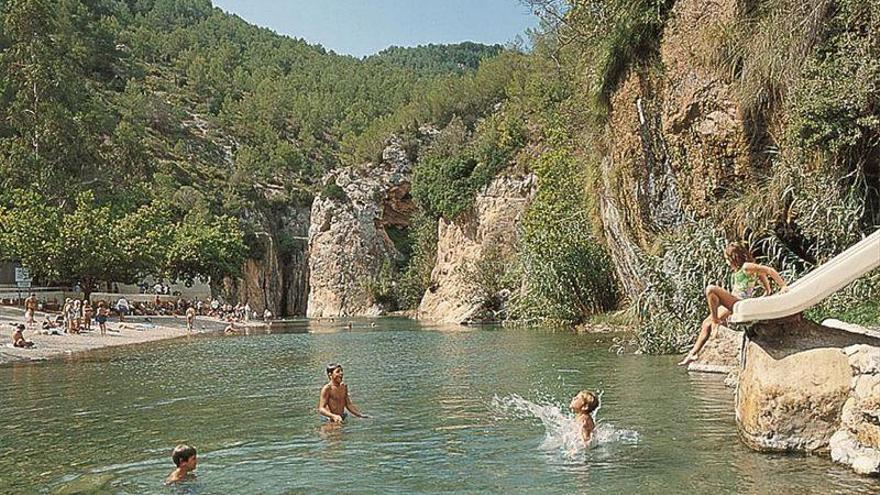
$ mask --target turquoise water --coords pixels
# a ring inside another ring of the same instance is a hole
[[[675,356],[619,355],[611,351],[614,335],[576,335],[566,331],[489,329],[442,331],[404,320],[384,319],[375,328],[357,321],[353,332],[305,322],[293,325],[284,332],[233,336],[201,335],[186,339],[93,353],[84,358],[0,368],[0,493],[231,494],[358,493],[533,493],[546,494],[597,493],[878,493],[880,482],[857,476],[823,458],[759,454],[746,449],[736,439],[731,392],[717,376],[687,374],[675,365]],[[343,362],[354,401],[373,419],[351,419],[342,427],[322,427],[315,412],[326,362]],[[598,444],[586,451],[570,440],[567,403],[580,388],[602,390]],[[199,448],[198,480],[172,489],[161,484],[172,468],[170,450],[183,441]]]

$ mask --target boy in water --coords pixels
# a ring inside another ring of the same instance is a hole
[[[570,409],[575,413],[577,422],[581,427],[581,434],[585,445],[589,444],[595,425],[592,414],[599,406],[599,399],[592,391],[582,390],[573,398],[570,404]]]
[[[198,461],[196,449],[190,445],[181,444],[176,446],[172,453],[172,460],[177,467],[169,475],[165,481],[166,485],[190,479],[194,477],[193,471],[196,469]]]
[[[346,409],[359,418],[368,418],[369,416],[363,414],[355,404],[353,404],[350,398],[347,386],[343,381],[343,369],[341,365],[337,364],[331,364],[326,367],[326,371],[329,381],[321,390],[318,408],[318,413],[331,422],[336,423],[340,423],[345,420],[347,416]]]

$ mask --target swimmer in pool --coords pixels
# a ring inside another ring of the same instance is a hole
[[[351,400],[347,386],[343,381],[343,369],[341,365],[337,364],[331,364],[326,367],[326,371],[329,381],[321,390],[318,408],[317,410],[320,415],[327,420],[334,423],[341,423],[346,419],[347,415],[346,409],[356,416],[362,418],[368,418],[369,416],[362,413],[356,405]]]
[[[582,390],[573,398],[570,404],[570,408],[576,415],[576,421],[580,427],[581,435],[585,445],[589,445],[595,425],[592,414],[599,406],[599,399],[592,391]]]

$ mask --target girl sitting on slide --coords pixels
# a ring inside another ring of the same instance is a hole
[[[772,278],[782,292],[786,291],[787,287],[785,282],[775,269],[764,265],[756,264],[753,255],[745,245],[740,243],[732,243],[725,248],[724,253],[725,259],[734,272],[731,276],[731,292],[714,285],[709,285],[705,290],[710,315],[703,320],[699,335],[692,349],[683,360],[677,364],[684,366],[696,360],[710,333],[714,330],[731,315],[735,303],[743,299],[756,297],[759,282],[763,290],[763,295],[770,295],[772,291],[768,278]]]

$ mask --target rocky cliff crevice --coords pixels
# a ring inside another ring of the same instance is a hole
[[[401,140],[394,137],[384,149],[380,163],[339,169],[324,178],[325,191],[317,196],[312,205],[308,241],[309,256],[308,277],[310,291],[308,296],[307,313],[309,317],[362,316],[378,316],[387,310],[378,299],[373,286],[383,271],[390,272],[390,267],[401,255],[388,233],[389,228],[406,229],[416,208],[410,195],[412,164]]]
[[[280,212],[260,214],[255,223],[263,229],[256,232],[254,240],[256,255],[247,259],[241,269],[241,276],[234,278],[227,277],[223,282],[223,295],[227,300],[247,304],[260,315],[268,308],[275,316],[305,316],[308,290],[308,254],[305,243],[311,210],[303,206],[291,206],[285,208]]]
[[[471,272],[484,256],[510,256],[515,248],[522,216],[535,193],[537,185],[536,177],[532,174],[521,176],[502,175],[494,179],[476,195],[473,207],[450,221],[441,218],[438,222],[438,240],[436,262],[431,275],[431,283],[419,306],[418,315],[420,319],[459,324],[494,317],[484,311],[485,294],[481,294],[481,288],[475,285]]]
[[[695,217],[709,215],[715,203],[722,201],[751,175],[748,134],[731,84],[718,77],[717,72],[706,64],[705,44],[692,41],[710,39],[719,28],[733,21],[738,4],[731,0],[707,3],[699,0],[684,0],[676,3],[665,28],[656,61],[630,71],[611,98],[611,110],[604,135],[599,204],[605,237],[626,295],[634,299],[641,293],[644,278],[641,274],[644,253],[652,248],[655,239]]]

